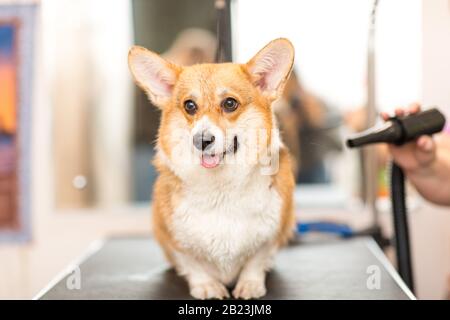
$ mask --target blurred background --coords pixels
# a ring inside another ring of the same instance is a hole
[[[132,82],[127,65],[128,48],[135,43],[161,54],[170,61],[183,65],[214,61],[217,44],[216,33],[216,11],[213,0],[33,0],[0,1],[0,298],[31,298],[94,240],[114,234],[149,234],[151,190],[156,174],[151,164],[160,113]],[[269,41],[278,37],[289,37],[296,49],[295,67],[283,96],[274,106],[284,140],[294,157],[297,183],[296,200],[299,218],[304,220],[322,218],[345,222],[357,227],[366,225],[372,218],[365,204],[360,153],[346,150],[343,144],[344,137],[366,128],[368,27],[373,0],[297,0],[231,0],[231,29],[233,61],[244,63]],[[377,110],[386,112],[419,100],[425,106],[436,105],[450,117],[450,0],[392,0],[379,2],[376,26],[376,68]],[[450,210],[429,205],[410,189],[411,227],[415,275],[418,298],[444,299],[450,290]],[[380,221],[388,234],[391,229],[385,166],[388,159],[385,151],[381,146],[377,151],[376,204],[380,213]]]

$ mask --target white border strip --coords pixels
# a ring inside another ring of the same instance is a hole
[[[376,242],[371,238],[367,240],[367,246],[372,253],[380,262],[397,284],[405,293],[411,300],[417,300],[417,299],[408,287],[401,278],[393,266],[382,251]]]
[[[101,239],[95,241],[89,245],[85,252],[73,261],[65,268],[60,272],[42,289],[31,299],[34,300],[38,300],[42,298],[46,293],[58,283],[64,279],[68,274],[72,273],[75,267],[80,265],[91,256],[102,248],[106,242],[105,239]]]

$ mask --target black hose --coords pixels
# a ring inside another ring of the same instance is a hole
[[[217,45],[215,59],[215,63],[232,62],[232,46],[231,23],[231,0],[215,0],[215,4],[217,17],[216,28]]]
[[[393,217],[393,221],[395,232],[395,243],[398,268],[399,273],[406,285],[414,292],[414,287],[410,248],[410,243],[408,227],[405,188],[405,184],[404,171],[392,161],[391,172],[391,196]]]

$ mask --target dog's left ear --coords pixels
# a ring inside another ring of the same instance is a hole
[[[245,65],[252,78],[253,83],[270,99],[274,100],[281,96],[286,82],[292,70],[294,58],[294,48],[291,42],[284,38],[278,38],[280,39],[273,40],[262,49]]]

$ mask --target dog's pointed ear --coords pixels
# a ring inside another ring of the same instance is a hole
[[[286,82],[292,70],[294,59],[294,48],[290,41],[284,38],[280,38],[270,42],[262,49],[245,65],[255,86],[256,86],[269,98],[274,100],[281,96]]]
[[[182,68],[167,61],[158,55],[142,47],[134,46],[129,50],[128,61],[129,68],[136,82],[148,95],[153,104],[161,108],[170,100],[173,88],[176,82],[181,69]]]

